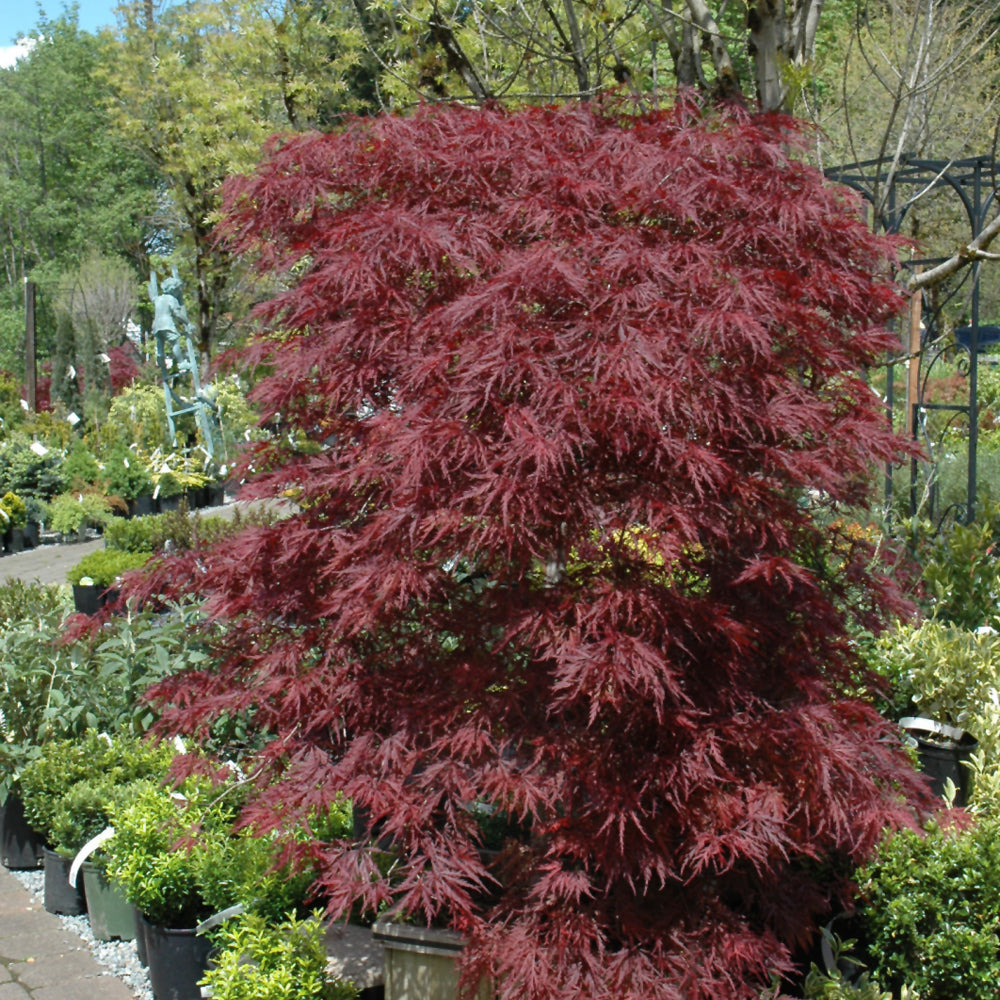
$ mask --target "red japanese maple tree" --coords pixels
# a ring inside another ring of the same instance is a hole
[[[901,454],[862,372],[896,344],[883,328],[902,305],[891,276],[892,244],[867,230],[851,199],[789,153],[801,139],[792,120],[697,108],[682,100],[671,110],[633,115],[612,104],[512,111],[445,107],[351,123],[340,133],[277,140],[255,174],[229,183],[223,232],[233,252],[251,256],[280,291],[256,311],[262,330],[238,360],[260,375],[255,399],[282,434],[253,453],[252,494],[271,497],[293,489],[299,505],[292,516],[160,570],[145,587],[196,588],[226,632],[212,668],[171,680],[156,691],[168,726],[194,729],[221,714],[246,713],[271,739],[266,753],[281,776],[250,809],[256,822],[304,814],[345,791],[367,828],[357,840],[313,845],[332,912],[385,906],[466,934],[465,983],[491,977],[502,1000],[689,1000],[752,997],[789,959],[886,825],[909,822],[922,788],[891,729],[867,703],[850,697],[860,668],[849,638],[852,625],[876,626],[894,597],[863,533],[831,515],[840,505],[864,505],[871,467]],[[481,850],[485,814],[507,832],[498,855]]]

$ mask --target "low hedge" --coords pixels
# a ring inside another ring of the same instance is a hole
[[[236,510],[231,517],[213,516],[201,516],[182,507],[178,510],[126,519],[118,519],[107,525],[104,531],[105,548],[128,552],[160,552],[167,548],[177,551],[206,547],[232,535],[248,525],[268,523],[274,517],[265,511],[256,511],[246,515]]]

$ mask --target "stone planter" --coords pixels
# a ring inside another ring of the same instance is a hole
[[[458,1000],[458,961],[465,943],[459,934],[446,930],[377,920],[372,929],[373,940],[384,945],[384,978],[385,1000]],[[490,1000],[492,992],[486,983],[481,983],[474,1000]]]

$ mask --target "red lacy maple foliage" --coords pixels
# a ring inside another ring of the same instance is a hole
[[[351,123],[340,133],[277,140],[255,174],[228,184],[223,234],[233,252],[250,256],[282,289],[256,311],[263,330],[238,359],[260,375],[255,399],[282,434],[253,453],[253,495],[297,491],[299,509],[271,527],[252,527],[223,547],[163,564],[143,587],[203,594],[211,617],[227,625],[212,668],[170,680],[155,691],[167,726],[193,731],[221,713],[244,713],[273,738],[266,751],[281,779],[263,790],[247,817],[263,823],[308,813],[342,790],[395,859],[389,874],[369,839],[313,845],[332,912],[386,905],[466,934],[465,983],[490,975],[502,1000],[750,998],[789,958],[888,824],[907,824],[923,791],[892,730],[867,703],[847,697],[860,668],[848,637],[852,623],[875,627],[895,599],[864,535],[821,511],[865,503],[869,469],[902,453],[861,373],[896,345],[884,327],[902,307],[890,270],[895,246],[866,229],[851,199],[789,153],[801,139],[793,121],[730,110],[705,113],[681,101],[671,110],[634,116],[600,105],[521,110],[442,108]],[[477,810],[507,818],[509,835],[498,856],[482,852]]]

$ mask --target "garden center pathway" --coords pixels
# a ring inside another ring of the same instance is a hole
[[[31,895],[9,871],[0,867],[0,1000],[132,1000],[133,992],[123,981],[105,971],[96,961],[84,941],[77,935],[63,928],[58,917],[45,911],[41,902],[34,901]]]
[[[19,553],[6,555],[0,558],[0,583],[9,579],[18,579],[28,582],[36,581],[42,584],[67,584],[67,572],[84,556],[103,547],[103,540],[99,538],[83,542],[68,544],[47,544]],[[0,992],[0,1000],[4,999]]]
[[[49,913],[9,871],[0,866],[0,1000],[133,1000],[134,993],[124,982],[101,968],[82,938],[63,927],[59,917]],[[100,538],[80,543],[44,545],[0,558],[0,582],[13,578],[45,584],[66,584],[68,570],[87,554],[104,546]],[[222,508],[201,513],[219,513]]]

